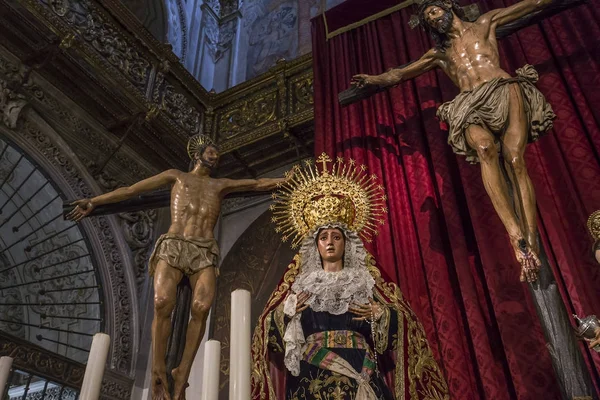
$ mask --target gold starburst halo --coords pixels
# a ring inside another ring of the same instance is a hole
[[[292,240],[292,247],[297,248],[305,237],[313,232],[315,228],[330,223],[344,223],[349,229],[358,233],[368,243],[373,235],[377,235],[378,225],[386,222],[383,216],[387,213],[386,198],[383,192],[383,186],[379,184],[375,176],[367,173],[366,168],[359,166],[352,160],[346,162],[339,156],[335,162],[324,152],[316,161],[316,165],[306,162],[304,167],[296,166],[292,178],[287,180],[273,196],[274,203],[270,208],[273,213],[273,220],[277,226],[276,231],[281,232],[283,241]]]
[[[214,141],[208,136],[204,134],[197,134],[189,138],[188,142],[187,147],[188,156],[193,160],[196,154],[201,147],[207,145],[215,145]]]
[[[600,239],[600,210],[597,210],[589,216],[587,223],[587,226],[590,233],[592,237],[596,240]]]

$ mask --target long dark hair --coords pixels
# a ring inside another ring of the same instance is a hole
[[[464,12],[457,2],[454,0],[424,0],[419,6],[418,16],[420,25],[428,32],[429,32],[435,44],[435,48],[443,52],[449,47],[449,40],[447,35],[430,26],[425,17],[425,10],[431,6],[436,6],[441,8],[448,12],[453,11],[460,19],[464,19]]]

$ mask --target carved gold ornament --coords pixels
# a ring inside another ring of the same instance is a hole
[[[208,136],[203,134],[197,134],[189,138],[187,148],[188,156],[193,160],[196,154],[201,147],[205,145],[215,145],[214,141]]]
[[[593,213],[592,213],[588,219],[587,224],[588,229],[592,237],[596,240],[600,239],[600,210],[598,210]]]
[[[376,176],[367,174],[365,165],[357,166],[355,161],[351,159],[347,163],[340,157],[329,167],[333,160],[323,153],[315,162],[322,165],[321,169],[307,161],[304,168],[296,167],[293,175],[273,195],[274,203],[270,207],[274,215],[272,220],[277,226],[276,231],[282,234],[282,241],[292,238],[292,245],[295,249],[306,236],[319,226],[331,223],[343,223],[351,230],[357,232],[364,240],[369,242],[372,235],[378,235],[377,226],[385,222],[383,215],[387,213],[386,200],[382,185],[378,184]]]

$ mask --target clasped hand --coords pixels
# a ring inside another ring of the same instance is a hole
[[[383,309],[381,305],[373,300],[374,299],[369,299],[369,304],[362,304],[352,303],[349,307],[349,311],[359,316],[360,317],[353,318],[354,321],[365,321],[365,320],[373,322],[378,321],[382,317],[383,313]]]

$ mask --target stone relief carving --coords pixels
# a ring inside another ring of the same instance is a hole
[[[242,5],[243,0],[219,0],[220,9],[220,13],[218,15],[222,16],[220,17],[225,17],[237,11]]]
[[[221,59],[226,52],[230,50],[237,30],[237,19],[231,19],[225,22],[221,22],[214,16],[209,13],[204,13],[203,16],[204,22],[205,42],[214,63]]]
[[[221,18],[227,17],[238,10],[242,6],[243,0],[204,0],[204,5],[208,6],[215,15]]]
[[[176,88],[166,80],[166,75],[168,69],[168,62],[165,67],[167,71],[164,71],[158,72],[155,87],[153,93],[153,101],[160,106],[163,111],[178,125],[191,135],[195,134],[200,132],[200,128],[201,116],[199,112],[195,107],[191,106],[186,96],[178,92]]]
[[[136,280],[139,287],[147,281],[147,268],[150,255],[153,248],[154,241],[155,225],[157,217],[157,210],[148,210],[148,211],[128,213],[120,213],[119,216],[121,220],[123,228],[123,233],[128,244],[133,254],[133,258],[136,269]]]
[[[166,21],[167,17],[164,9],[162,0],[123,0],[122,2],[136,17],[142,24],[158,41],[163,42],[167,36],[167,31],[168,29]]]
[[[38,315],[68,315],[101,317],[99,306],[84,303],[97,301],[98,290],[72,290],[51,292],[52,288],[65,289],[81,287],[93,287],[97,285],[94,273],[81,273],[93,269],[90,258],[86,256],[88,249],[83,245],[76,245],[72,243],[80,238],[78,231],[76,234],[62,234],[37,246],[27,255],[32,261],[26,263],[22,269],[23,281],[30,282],[49,280],[47,284],[35,283],[25,286],[23,290],[27,299],[34,299],[37,304],[30,306],[30,311]],[[100,329],[95,323],[77,322],[61,319],[52,319],[43,325],[55,328],[69,329],[86,332]],[[68,342],[79,346],[91,344],[82,338],[74,338]],[[53,303],[50,305],[40,305],[40,303]],[[55,279],[59,276],[65,276],[59,279]],[[83,362],[85,358],[77,360]]]
[[[146,87],[150,70],[150,62],[142,56],[114,26],[106,21],[104,17],[95,9],[90,0],[42,0],[42,3],[49,7],[53,12],[74,27],[85,40],[89,43],[114,66],[127,76],[139,90],[143,91]]]
[[[4,253],[4,249],[1,249],[2,253],[0,256],[0,268],[4,271],[0,273],[0,287],[2,287],[2,294],[3,302],[8,303],[19,303],[23,302],[23,297],[21,292],[18,288],[10,287],[19,283],[15,272],[13,269],[5,271],[4,270],[11,265],[8,259]],[[9,306],[5,305],[2,311],[2,318],[6,321],[0,322],[0,330],[7,332],[14,336],[21,337],[25,337],[25,327],[19,324],[12,323],[7,321],[23,321],[25,316],[23,307],[13,305]]]
[[[135,49],[135,44],[130,42],[115,26],[107,21],[101,12],[97,10],[90,0],[77,1],[73,0],[43,0],[41,4],[52,10],[53,15],[68,23],[78,31],[83,38],[95,48],[102,57],[98,61],[103,69],[103,60],[107,60],[111,65],[115,66],[132,82],[139,92],[145,95],[151,69],[151,62]],[[198,112],[188,104],[186,97],[179,88],[164,84],[165,73],[158,73],[154,87],[153,100],[160,104],[162,109],[166,109],[168,115],[172,122],[182,127],[191,135],[197,133],[199,128],[196,122],[201,120]],[[171,0],[176,2],[181,23],[185,21],[183,0]],[[159,96],[162,100],[157,102],[157,88]],[[183,43],[182,51],[187,48],[187,44]],[[188,30],[182,24],[182,29]],[[35,0],[26,0],[31,3]],[[33,6],[39,8],[37,4]]]
[[[131,391],[130,386],[121,382],[110,380],[104,379],[101,386],[101,400],[106,399],[118,399],[129,400],[131,397]]]
[[[290,0],[281,2],[274,10],[261,15],[257,13],[254,22],[248,27],[249,41],[249,45],[246,72],[246,78],[250,79],[265,72],[270,68],[275,65],[276,61],[280,59],[292,60],[296,57],[298,49],[298,6],[296,1]],[[271,3],[267,0],[261,0],[266,5]]]
[[[245,30],[252,26],[257,19],[267,14],[268,13],[268,9],[263,0],[246,0],[240,8],[244,16],[242,24],[244,29]]]
[[[22,85],[22,91],[30,95],[30,98],[38,101],[70,128],[74,132],[81,136],[101,154],[110,154],[113,148],[106,139],[102,138],[101,134],[92,129],[85,123],[66,105],[62,103],[52,96],[45,92],[43,88],[36,84],[30,76]],[[26,67],[22,65],[18,66],[0,56],[0,74],[5,75],[9,82],[16,83],[21,82],[24,77]],[[128,171],[138,179],[142,179],[148,176],[148,172],[141,169],[134,159],[125,155],[121,152],[117,152],[112,158],[118,163],[120,168]],[[0,83],[3,79],[0,75]],[[21,94],[19,96],[26,97]]]
[[[221,5],[219,0],[204,0],[204,2],[203,4],[209,7],[213,11],[215,15],[220,16],[221,14]]]
[[[188,34],[186,20],[185,7],[182,0],[165,0],[168,16],[168,39],[173,47],[172,51],[180,58],[181,62],[185,62],[188,44],[188,40],[187,36]]]
[[[2,118],[2,123],[9,128],[15,128],[20,114],[24,107],[26,106],[27,102],[24,95],[15,92],[9,88],[9,82],[3,79],[0,79],[0,111]]]

